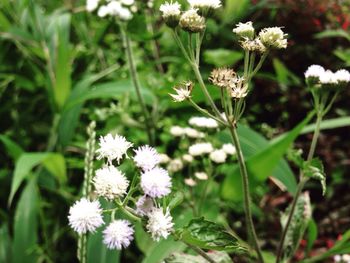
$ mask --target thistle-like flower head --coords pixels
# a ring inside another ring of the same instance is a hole
[[[173,88],[176,93],[177,94],[169,94],[173,99],[176,102],[181,102],[187,99],[191,98],[191,94],[193,89],[193,83],[190,81],[188,81],[183,84],[179,86]]]
[[[191,33],[195,33],[202,32],[205,28],[205,18],[201,16],[197,13],[197,9],[194,9],[192,8],[182,14],[180,18],[180,22],[179,23],[182,29],[186,31]]]
[[[284,33],[280,27],[268,27],[270,28],[265,28],[261,30],[259,34],[259,38],[263,45],[268,48],[280,49],[288,47],[287,46],[287,41],[286,36],[288,35]]]

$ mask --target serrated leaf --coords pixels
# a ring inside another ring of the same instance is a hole
[[[246,248],[242,246],[236,238],[226,231],[224,227],[213,222],[206,220],[203,217],[201,218],[192,219],[186,227],[176,230],[176,236],[181,240],[188,244],[196,246],[204,249],[208,249],[222,251],[228,251],[236,253],[244,253],[246,250]]]
[[[324,195],[326,191],[326,176],[324,172],[324,168],[322,162],[317,158],[315,158],[308,162],[305,162],[304,165],[303,172],[305,176],[319,180],[321,184],[322,188],[322,194]]]

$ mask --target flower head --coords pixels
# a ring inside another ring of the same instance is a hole
[[[229,84],[230,81],[236,77],[236,74],[234,70],[233,69],[225,68],[219,68],[213,70],[210,75],[209,80],[210,81],[215,85],[222,88],[226,88]]]
[[[204,172],[195,172],[195,174],[194,174],[197,179],[202,180],[207,180],[208,179],[208,175]]]
[[[185,127],[187,128],[184,128],[184,131],[187,137],[192,138],[204,138],[205,136],[206,135],[202,132],[200,132],[197,130],[189,127]]]
[[[231,97],[234,98],[238,99],[246,97],[248,93],[248,85],[243,77],[236,77],[229,82],[228,90]]]
[[[180,137],[184,135],[185,133],[185,129],[179,126],[172,126],[170,129],[170,134],[176,137]]]
[[[125,220],[114,220],[109,224],[103,232],[103,243],[110,249],[116,249],[120,250],[129,246],[131,241],[133,240],[134,229],[131,227],[131,223],[129,221]]]
[[[163,153],[159,154],[160,160],[159,164],[160,163],[161,164],[165,164],[169,162],[170,161],[170,157],[166,154]]]
[[[185,100],[190,98],[193,88],[193,84],[191,81],[187,81],[189,82],[186,82],[182,85],[172,88],[175,90],[176,94],[169,94],[173,99],[176,102],[181,102]]]
[[[184,181],[185,184],[192,187],[196,185],[198,183],[192,178],[185,178]]]
[[[201,117],[192,117],[189,119],[189,123],[190,125],[202,128],[206,128],[210,129],[214,128],[218,128],[219,125],[218,125],[217,121],[211,118]]]
[[[338,83],[338,81],[334,73],[330,70],[326,70],[320,77],[320,83],[323,85],[337,85]]]
[[[247,51],[254,52],[262,53],[266,52],[266,48],[263,44],[259,38],[256,38],[252,40],[247,38],[244,38],[240,43],[243,49]]]
[[[99,1],[100,0],[87,0],[86,3],[86,9],[88,12],[92,12],[97,9]]]
[[[136,204],[136,213],[141,216],[145,216],[146,215],[150,212],[151,212],[154,207],[154,203],[152,198],[146,195],[142,195],[138,200]]]
[[[251,21],[244,23],[238,23],[234,29],[233,28],[233,32],[242,38],[246,38],[251,40],[253,39],[255,34],[255,30]]]
[[[149,233],[151,233],[152,238],[156,241],[158,241],[162,238],[166,239],[169,235],[173,228],[173,224],[171,215],[170,214],[168,209],[167,209],[165,214],[163,213],[163,209],[161,208],[154,208],[148,215],[148,222],[146,226],[147,229]]]
[[[230,143],[227,143],[222,146],[222,150],[227,154],[232,155],[236,154],[236,149],[234,145]]]
[[[123,157],[125,154],[127,157],[127,151],[133,144],[127,141],[124,136],[117,135],[116,134],[114,138],[111,134],[107,134],[106,136],[102,137],[100,137],[99,144],[100,148],[96,151],[98,154],[97,158],[100,159],[107,158],[107,159],[110,164],[113,160],[117,159],[118,164]]]
[[[182,159],[183,161],[188,163],[192,163],[194,158],[193,157],[192,155],[188,154],[184,154],[182,157]]]
[[[137,167],[141,168],[144,171],[150,170],[160,163],[160,157],[156,149],[147,145],[139,147],[135,150],[135,154],[134,158],[133,158],[135,162]]]
[[[350,81],[350,75],[349,71],[348,71],[344,69],[341,69],[337,71],[334,74],[336,79],[339,84],[344,85],[348,84]]]
[[[70,208],[69,213],[68,220],[69,218],[69,224],[73,230],[80,234],[84,234],[88,232],[95,232],[96,229],[104,223],[102,216],[102,210],[98,201],[90,201],[83,197],[81,200],[75,202],[73,206]]]
[[[179,25],[180,23],[181,28],[188,32],[192,33],[196,33],[201,32],[204,30],[205,26],[205,18],[199,15],[198,16],[197,9],[190,9],[181,15]]]
[[[192,8],[211,8],[216,9],[220,7],[221,7],[221,0],[188,0],[188,2]]]
[[[172,183],[167,171],[162,168],[156,167],[151,170],[147,171],[141,174],[141,186],[145,194],[153,198],[157,198],[163,197],[167,195],[171,192],[171,187]]]
[[[308,68],[304,74],[307,82],[312,83],[310,84],[315,84],[319,83],[321,76],[325,73],[325,69],[322,66],[318,65],[312,65],[308,67]]]
[[[269,48],[281,49],[287,47],[287,40],[286,38],[287,34],[286,34],[282,31],[280,27],[268,27],[270,28],[265,28],[261,30],[259,34],[259,38],[263,45]]]
[[[107,166],[96,171],[96,175],[92,180],[95,187],[95,190],[98,196],[100,196],[110,200],[114,200],[116,198],[121,197],[125,194],[129,184],[129,182],[123,173],[113,166]]]
[[[213,162],[218,163],[224,163],[226,160],[227,156],[226,152],[220,149],[219,150],[215,150],[210,153],[209,157]]]
[[[178,2],[174,2],[174,4],[171,0],[169,4],[169,2],[166,2],[160,6],[160,11],[162,12],[162,16],[165,21],[165,22],[169,27],[174,28],[179,24],[179,22],[181,11],[181,6]]]
[[[199,156],[205,154],[207,154],[213,151],[213,147],[211,143],[196,143],[198,144],[194,144],[189,147],[189,154],[193,156]]]
[[[181,159],[174,159],[170,161],[167,167],[167,170],[170,172],[174,173],[179,171],[183,169],[183,163]]]

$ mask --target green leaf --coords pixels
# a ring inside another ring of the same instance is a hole
[[[37,262],[38,257],[35,253],[35,249],[37,246],[38,236],[37,238],[38,225],[37,218],[38,212],[39,196],[37,187],[36,182],[36,177],[33,176],[26,186],[19,200],[16,210],[14,222],[14,235],[12,251],[12,262],[14,263]]]
[[[0,133],[0,140],[4,145],[9,155],[15,160],[17,160],[22,153],[23,153],[23,149],[16,143],[7,136],[5,135],[1,135]]]
[[[322,186],[322,194],[324,195],[326,191],[326,176],[324,172],[324,168],[322,162],[317,158],[315,158],[308,162],[304,162],[303,172],[306,177],[308,177],[319,180]]]
[[[66,167],[65,159],[63,155],[55,153],[51,153],[53,154],[49,154],[43,161],[43,164],[48,171],[59,181],[59,183],[63,185],[67,182]]]
[[[226,231],[224,227],[213,222],[205,220],[202,216],[202,218],[192,219],[186,227],[176,230],[176,234],[177,238],[191,245],[196,246],[200,248],[214,250],[224,251],[228,251],[236,253],[244,253],[246,250],[246,248],[242,246],[236,238]]]
[[[274,57],[273,62],[274,69],[276,73],[276,77],[279,84],[288,85],[292,84],[299,85],[300,83],[300,79],[283,64],[279,59],[275,58]]]
[[[316,34],[315,33],[315,38],[319,38],[318,39],[322,38],[326,38],[341,37],[347,39],[349,42],[350,40],[350,34],[344,30],[340,29],[336,30],[326,30],[320,33]]]
[[[89,234],[88,238],[87,249],[87,263],[94,263],[98,262],[105,263],[119,263],[120,261],[120,251],[116,250],[109,250],[105,244],[103,244],[103,240],[102,233],[103,229],[99,228],[95,234]]]
[[[221,48],[221,49],[210,50],[206,50],[204,53],[204,60],[206,63],[214,65],[215,67],[232,66],[243,58],[243,56],[242,52],[239,52]]]
[[[197,255],[198,256],[182,253],[175,253],[170,256],[171,257],[166,258],[165,262],[168,263],[208,263],[208,261],[202,257],[203,256]],[[208,255],[208,256],[214,259],[216,263],[232,263],[232,261],[230,257],[226,252],[218,251],[214,251],[206,254]]]
[[[337,128],[350,126],[350,117],[338,117],[340,118],[336,118],[327,120],[323,120],[320,127],[321,130],[324,130]],[[316,124],[314,123],[312,124],[306,125],[301,132],[301,134],[305,134],[314,131],[316,127]]]
[[[318,234],[318,230],[317,225],[315,221],[316,220],[310,219],[309,224],[307,230],[307,242],[306,253],[309,254],[317,238]]]
[[[12,244],[7,222],[3,224],[1,225],[0,230],[0,241],[1,239],[0,246],[0,262],[12,262],[11,259],[11,250]]]
[[[223,12],[221,16],[223,20],[222,22],[225,24],[232,24],[232,22],[238,21],[248,13],[250,2],[249,0],[228,0],[226,1],[225,2],[225,8],[223,8]]]

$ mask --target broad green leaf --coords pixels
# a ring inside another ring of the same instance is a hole
[[[105,263],[119,263],[120,261],[120,251],[116,250],[112,250],[108,249],[106,245],[103,242],[102,231],[104,230],[101,228],[99,228],[96,233],[91,234],[90,233],[88,237],[87,250],[87,263],[94,263],[98,262]]]
[[[0,134],[0,140],[4,145],[9,155],[15,160],[17,160],[22,153],[23,153],[23,149],[15,142],[8,137],[8,136]]]
[[[37,220],[38,214],[39,195],[36,183],[36,177],[33,176],[28,183],[23,191],[18,203],[16,210],[14,222],[14,234],[12,250],[12,263],[26,263],[37,262],[38,255],[35,254],[35,249],[37,246],[38,236],[37,238],[38,224]]]
[[[233,236],[222,226],[210,221],[205,220],[203,217],[191,220],[189,224],[183,228],[176,230],[176,235],[178,239],[183,241],[191,245],[206,249],[222,251],[229,251],[235,253],[244,253],[247,249],[241,245],[237,239]]]
[[[204,53],[204,60],[206,63],[214,65],[215,67],[232,66],[243,58],[243,53],[227,49],[216,49],[214,50],[206,50]]]
[[[339,29],[337,30],[326,30],[322,32],[315,35],[315,38],[319,38],[318,39],[322,38],[326,38],[341,37],[347,39],[349,42],[350,40],[350,33],[346,32],[345,30]]]
[[[0,230],[0,241],[1,239],[0,246],[0,262],[12,262],[11,259],[11,250],[12,244],[7,222],[3,224],[1,225]]]
[[[66,164],[64,156],[60,154],[55,153],[51,153],[43,160],[43,164],[48,171],[53,175],[54,175],[56,179],[61,183],[59,184],[63,184],[67,182],[66,168]]]

